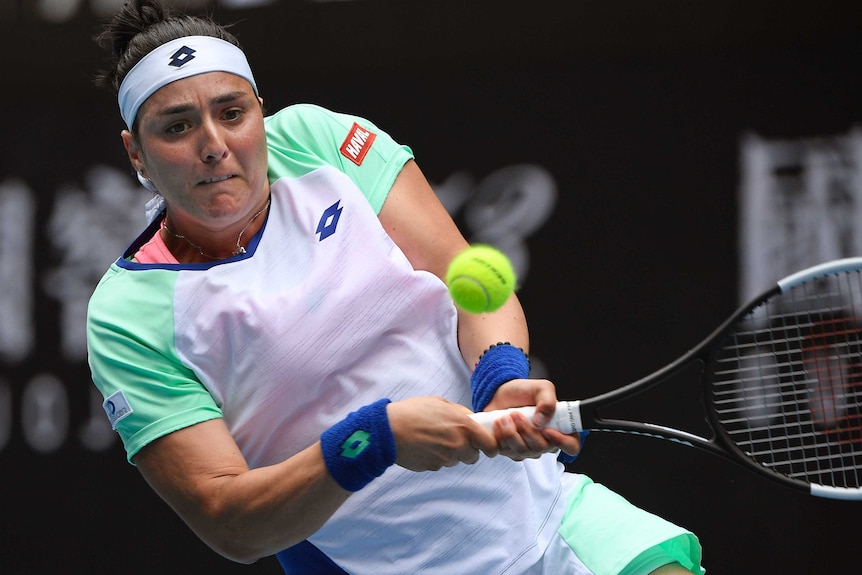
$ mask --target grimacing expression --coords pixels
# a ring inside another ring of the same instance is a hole
[[[226,227],[247,217],[268,190],[267,171],[267,151],[261,102],[247,80],[227,72],[209,72],[175,81],[162,87],[147,99],[138,112],[137,140],[127,131],[123,131],[123,139],[134,167],[155,184],[170,206],[172,221],[179,223],[190,218],[211,229]]]

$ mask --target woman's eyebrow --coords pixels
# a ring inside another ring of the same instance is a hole
[[[194,105],[190,103],[178,103],[180,104],[170,105],[162,108],[156,112],[156,116],[165,116],[184,113],[194,109]],[[234,91],[221,94],[211,99],[211,105],[219,105],[231,102],[239,99],[246,95],[246,92],[242,91]]]

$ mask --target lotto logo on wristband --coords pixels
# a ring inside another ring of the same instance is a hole
[[[370,440],[371,434],[362,430],[356,430],[341,446],[340,455],[345,458],[354,459],[363,453],[371,444]]]
[[[333,479],[346,491],[357,491],[361,489],[395,463],[397,450],[388,419],[387,406],[390,400],[384,398],[351,413],[344,419],[323,432],[320,437],[320,444],[325,464]]]

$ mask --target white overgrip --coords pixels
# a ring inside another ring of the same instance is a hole
[[[579,401],[559,401],[553,416],[546,426],[568,434],[574,433],[582,430]],[[477,421],[490,431],[493,431],[493,423],[501,417],[516,412],[521,413],[531,421],[535,411],[535,406],[527,406],[523,407],[513,408],[471,414],[470,417]]]

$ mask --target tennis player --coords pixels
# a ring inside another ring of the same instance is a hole
[[[529,378],[528,335],[524,315],[516,296],[494,314],[472,315],[457,311],[441,278],[449,260],[467,244],[415,163],[411,151],[368,120],[310,105],[294,105],[266,117],[253,73],[235,37],[210,19],[170,12],[155,0],[134,0],[125,5],[96,39],[114,55],[114,67],[99,76],[99,83],[117,91],[125,145],[131,165],[154,196],[148,207],[151,224],[104,275],[91,298],[88,319],[90,366],[111,424],[123,440],[129,461],[202,540],[225,557],[245,564],[274,554],[288,574],[579,574],[702,573],[696,536],[634,506],[587,477],[565,472],[557,456],[578,454],[580,438],[541,428],[557,398],[552,382]],[[528,404],[538,406],[534,422],[519,415],[502,419],[490,433],[468,417],[469,412]]]

